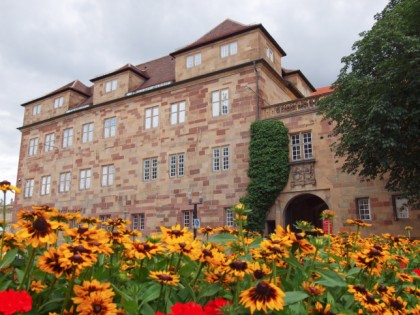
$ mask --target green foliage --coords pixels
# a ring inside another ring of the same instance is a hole
[[[253,211],[249,214],[247,227],[249,230],[260,231],[264,229],[265,220],[267,213],[273,205],[280,192],[282,191],[287,182],[289,174],[289,142],[288,131],[282,122],[271,120],[255,121],[251,126],[251,134],[249,154],[249,167],[248,174],[250,182],[247,188],[247,194],[242,201]]]
[[[386,188],[391,191],[402,192],[413,202],[418,201],[420,197],[420,89],[419,85],[420,75],[420,39],[419,35],[420,23],[418,16],[420,9],[420,0],[391,0],[382,12],[374,17],[377,21],[370,31],[361,33],[361,39],[353,45],[353,53],[342,59],[344,65],[337,80],[333,85],[336,90],[329,96],[317,103],[325,117],[335,122],[334,135],[338,136],[338,141],[332,145],[337,156],[346,158],[342,169],[348,173],[357,174],[366,180],[378,178],[386,178]]]

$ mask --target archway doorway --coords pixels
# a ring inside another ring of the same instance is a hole
[[[298,221],[304,220],[309,222],[313,225],[318,228],[322,228],[322,224],[321,215],[322,211],[329,208],[327,204],[319,197],[315,195],[311,194],[301,194],[290,201],[285,210],[285,220],[286,226],[290,225],[291,230],[296,232],[295,224]]]

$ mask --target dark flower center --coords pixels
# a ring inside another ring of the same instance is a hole
[[[206,249],[204,249],[203,252],[204,257],[208,256],[211,257],[213,256],[211,251]]]
[[[234,261],[236,262],[232,262],[230,265],[231,268],[237,270],[243,271],[247,268],[247,264],[246,262],[238,261]]]
[[[173,278],[169,276],[164,274],[161,274],[157,276],[159,279],[159,280],[164,281],[171,281]]]
[[[355,291],[365,294],[367,291],[364,287],[360,285],[355,285],[357,286],[354,286]]]
[[[264,300],[266,301],[275,298],[275,290],[268,284],[264,282],[262,282],[258,284],[255,289],[255,293],[253,297],[253,300]]]
[[[99,304],[94,304],[93,307],[93,312],[96,313],[100,313],[102,309],[102,306]]]
[[[264,277],[264,273],[260,270],[256,270],[255,272],[254,270],[254,277],[258,280]]]
[[[73,252],[76,253],[90,253],[90,250],[87,249],[81,245],[77,245],[79,246],[75,246],[73,249]]]
[[[391,303],[390,303],[393,308],[399,310],[399,309],[403,309],[404,305],[397,300],[392,300]]]
[[[82,263],[83,261],[83,259],[81,255],[77,253],[73,255],[71,259],[73,262],[78,263]]]
[[[45,218],[41,216],[40,216],[34,221],[33,226],[33,228],[37,231],[41,233],[45,233],[48,231],[49,227],[49,225]]]
[[[88,228],[79,227],[77,231],[78,234],[83,234],[88,231]]]
[[[179,237],[183,235],[183,232],[179,230],[174,230],[168,233],[176,237]]]

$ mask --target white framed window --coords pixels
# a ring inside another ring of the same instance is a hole
[[[197,66],[201,64],[201,53],[198,53],[193,55],[187,56],[186,60],[186,64],[187,68],[191,68],[195,66]]]
[[[108,93],[117,89],[118,82],[115,78],[114,80],[107,81],[105,84],[105,92]]]
[[[115,169],[114,165],[104,165],[106,166],[102,166],[102,174],[101,185],[104,187],[113,185],[114,181]]]
[[[274,62],[274,54],[272,50],[268,47],[266,47],[266,54],[268,58],[271,62]]]
[[[25,198],[29,198],[33,196],[34,183],[34,179],[27,179],[25,182],[25,187],[24,196]]]
[[[54,108],[58,108],[63,106],[64,102],[64,97],[62,96],[60,97],[59,97],[55,99],[54,100]]]
[[[356,201],[359,219],[364,220],[371,220],[371,212],[369,198],[357,198]]]
[[[47,175],[49,176],[43,176],[41,179],[41,189],[40,194],[42,195],[46,195],[50,193],[51,183],[51,176]]]
[[[222,115],[227,115],[229,112],[229,90],[227,89],[223,89],[221,90],[212,92],[211,100],[212,104],[212,113],[213,117],[216,117]]]
[[[29,142],[28,154],[29,156],[33,156],[37,155],[38,148],[39,142],[38,137],[37,137],[30,139]]]
[[[183,123],[185,122],[186,106],[186,105],[185,101],[182,101],[182,102],[171,104],[171,110],[170,119],[171,125],[173,125]]]
[[[393,197],[392,195],[394,211],[397,219],[408,219],[409,217],[409,212],[408,199],[403,197],[399,195],[394,195]]]
[[[180,177],[184,176],[185,172],[185,154],[183,153],[179,153],[177,154],[173,154],[169,156],[169,173],[170,177]]]
[[[312,135],[311,132],[304,132],[302,133],[294,134],[290,136],[291,147],[292,161],[296,161],[306,159],[312,159],[313,157]]]
[[[116,117],[113,117],[105,119],[104,124],[104,138],[114,137],[116,133]]]
[[[80,169],[79,184],[79,189],[82,190],[89,190],[91,186],[91,169],[82,169],[81,171]]]
[[[212,167],[214,172],[222,171],[226,171],[229,170],[230,166],[230,161],[229,154],[230,156],[229,150],[229,146],[223,146],[221,147],[217,147],[213,148],[212,153]]]
[[[156,106],[149,108],[145,109],[145,129],[155,128],[158,127],[159,121],[159,107],[157,106]]]
[[[73,128],[63,129],[63,137],[62,148],[66,148],[72,146],[73,140]]]
[[[54,145],[55,143],[55,134],[51,133],[53,134],[47,134],[45,138],[45,144],[44,148],[45,152],[53,151],[55,147]]]
[[[226,208],[225,210],[226,218],[226,226],[233,227],[235,226],[234,221],[235,215],[234,211],[230,208]]]
[[[100,228],[109,230],[110,227],[103,224],[106,222],[110,219],[111,219],[111,215],[107,214],[103,215],[99,215],[99,219],[101,222]]]
[[[224,58],[232,55],[236,55],[237,53],[237,42],[233,42],[221,46],[220,49],[221,58]]]
[[[71,174],[70,172],[60,173],[59,190],[59,192],[68,192],[70,189]]]
[[[158,158],[156,157],[152,158],[144,159],[143,162],[143,177],[144,181],[155,180],[157,179],[158,169]]]
[[[92,121],[91,123],[87,123],[82,125],[82,143],[89,143],[93,141],[93,138],[94,124]]]
[[[192,228],[193,224],[193,211],[191,210],[187,210],[182,212],[183,218],[182,217],[183,222],[182,223],[183,227]]]
[[[32,114],[33,116],[37,115],[41,113],[42,105],[40,104],[36,105],[32,108]]]
[[[137,213],[131,215],[132,226],[132,230],[137,230],[137,231],[146,229],[145,228],[145,217],[144,213]]]

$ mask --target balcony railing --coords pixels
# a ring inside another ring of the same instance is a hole
[[[263,119],[278,116],[283,116],[291,114],[309,110],[316,109],[316,104],[321,98],[325,96],[325,94],[321,94],[323,95],[318,95],[295,100],[273,105],[265,106],[261,108],[261,118]]]

